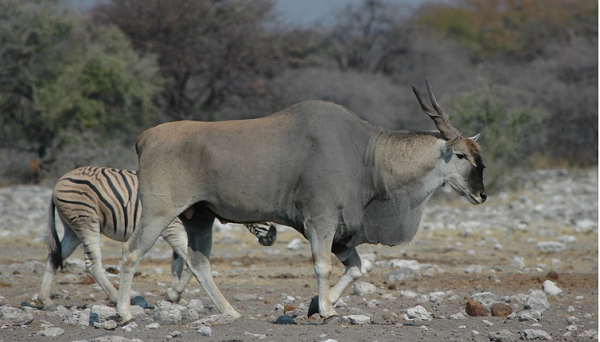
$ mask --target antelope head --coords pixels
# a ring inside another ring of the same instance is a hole
[[[475,142],[479,138],[479,134],[470,138],[464,138],[460,132],[451,124],[449,115],[441,105],[439,105],[426,78],[426,83],[429,95],[433,108],[426,104],[417,89],[413,86],[412,88],[420,104],[422,109],[433,121],[443,138],[446,142],[442,148],[441,155],[446,164],[448,172],[445,173],[444,179],[444,183],[448,183],[458,194],[465,197],[473,204],[482,204],[487,198],[483,182],[483,173],[484,167],[480,154],[480,146]]]

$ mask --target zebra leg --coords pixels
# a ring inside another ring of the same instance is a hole
[[[178,303],[182,302],[181,293],[184,291],[192,276],[192,273],[188,270],[184,268],[187,253],[188,239],[185,229],[180,219],[176,218],[162,234],[163,239],[173,248],[173,253],[171,270],[172,276],[172,287],[168,289],[165,294],[165,300]]]
[[[191,220],[182,219],[188,235],[188,243],[187,264],[203,288],[221,313],[231,315],[235,320],[241,316],[230,304],[222,294],[214,282],[210,269],[210,265],[209,260],[212,247],[212,225],[215,218],[211,215],[196,212]]]
[[[362,276],[361,267],[361,261],[355,247],[349,247],[334,244],[332,250],[336,256],[345,266],[345,273],[331,289],[329,295],[331,303],[336,303],[345,289],[354,281]],[[318,296],[315,296],[311,301],[308,312],[308,317],[319,312]]]
[[[96,221],[83,226],[81,228],[78,235],[84,250],[86,267],[88,271],[108,296],[110,303],[116,303],[118,299],[118,292],[116,289],[107,277],[102,266],[100,242],[100,224]]]
[[[43,277],[41,287],[38,294],[38,298],[44,305],[44,310],[53,310],[56,305],[50,298],[50,292],[53,279],[57,269],[51,259],[51,255],[49,254],[46,261],[46,266]],[[60,242],[61,248],[61,255],[63,261],[72,254],[80,243],[79,239],[73,232],[67,224],[66,225],[63,220],[64,234],[62,241]]]
[[[268,223],[254,223],[252,224],[244,224],[247,229],[258,238],[259,243],[264,246],[269,246],[273,245],[276,241],[277,237],[277,230],[274,224]]]

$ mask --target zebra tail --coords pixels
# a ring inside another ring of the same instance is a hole
[[[50,251],[49,256],[54,269],[63,268],[62,250],[60,241],[56,230],[55,215],[55,205],[53,199],[51,199],[50,202],[49,216],[48,227],[48,236],[47,240],[49,251]]]

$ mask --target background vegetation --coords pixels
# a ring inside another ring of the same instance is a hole
[[[421,112],[409,86],[414,85],[424,90],[424,79],[427,75],[443,105],[449,110],[454,124],[470,136],[482,132],[480,141],[485,153],[486,177],[492,187],[504,186],[502,175],[511,169],[529,167],[543,159],[545,167],[555,165],[578,167],[596,166],[598,159],[598,4],[596,0],[458,0],[426,3],[418,8],[389,4],[382,0],[366,0],[332,15],[333,21],[303,29],[283,21],[274,11],[273,0],[108,0],[83,13],[75,12],[58,0],[0,0],[0,183],[51,181],[74,167],[91,164],[136,169],[135,138],[143,129],[170,120],[224,120],[265,116],[302,100],[319,99],[340,103],[367,120],[388,129],[434,129],[431,121]]]

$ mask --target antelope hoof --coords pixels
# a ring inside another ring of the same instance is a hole
[[[334,315],[324,319],[323,322],[325,324],[341,324],[342,322],[342,318],[338,315]]]
[[[123,327],[135,319],[134,318],[130,313],[126,315],[117,314],[117,323],[119,327]]]
[[[309,307],[307,317],[311,317],[313,315],[317,313],[319,313],[318,299],[318,295],[316,296],[314,296],[311,301]]]

